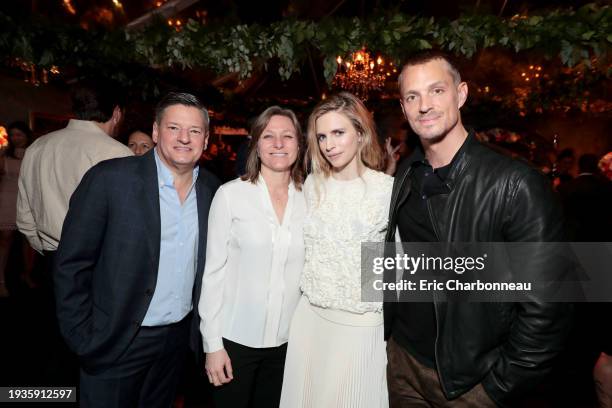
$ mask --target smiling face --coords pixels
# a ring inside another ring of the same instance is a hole
[[[463,105],[467,97],[467,85],[464,81],[456,84],[451,73],[449,64],[443,59],[435,59],[422,64],[407,66],[403,69],[400,85],[401,105],[404,115],[414,132],[420,137],[423,142],[433,142],[442,138],[449,134],[462,128],[459,110]]]
[[[195,107],[177,104],[165,107],[159,123],[154,122],[152,135],[153,141],[157,144],[156,149],[161,161],[174,173],[184,173],[191,170],[198,161],[204,149],[208,139],[205,120],[201,111]]]
[[[298,155],[298,141],[297,132],[290,118],[279,115],[274,115],[270,119],[260,136],[257,142],[257,149],[261,163],[261,171],[290,172],[292,165],[296,162]]]
[[[330,111],[320,116],[315,123],[315,130],[319,148],[322,154],[332,167],[334,172],[343,173],[350,178],[358,176],[361,137],[347,116],[337,111]]]

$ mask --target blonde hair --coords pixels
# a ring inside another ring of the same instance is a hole
[[[358,153],[361,164],[371,169],[379,171],[384,168],[385,160],[382,149],[379,143],[375,126],[372,116],[360,99],[348,92],[340,92],[329,97],[321,102],[315,107],[308,120],[306,160],[316,178],[329,177],[332,171],[332,167],[320,150],[316,132],[316,121],[325,114],[331,112],[341,113],[346,116],[362,139]]]
[[[313,176],[314,202],[317,206],[321,204],[325,191],[323,180],[331,176],[332,166],[323,155],[320,149],[316,131],[316,121],[326,113],[335,112],[342,114],[349,120],[361,138],[358,152],[359,160],[358,165],[379,171],[384,168],[385,160],[382,149],[379,143],[375,126],[372,116],[360,99],[348,92],[340,92],[329,97],[321,102],[315,107],[308,120],[306,161],[306,166],[311,168],[311,178]]]

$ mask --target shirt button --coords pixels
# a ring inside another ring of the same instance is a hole
[[[422,195],[422,199],[425,200],[427,199],[427,196],[426,195]]]
[[[429,172],[424,172],[426,173],[423,175],[428,176],[431,174]]]

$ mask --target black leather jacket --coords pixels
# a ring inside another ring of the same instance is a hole
[[[443,302],[438,299],[434,301],[437,330],[435,352],[437,369],[445,395],[452,400],[481,382],[491,398],[500,406],[513,406],[512,401],[549,372],[553,359],[561,350],[570,325],[571,305],[562,303],[547,303],[535,300],[528,303],[491,303]],[[450,193],[433,196],[426,201],[430,217],[439,242],[560,242],[563,237],[562,215],[560,206],[546,178],[526,164],[502,155],[481,144],[470,134],[463,149],[458,154],[446,180]],[[397,224],[397,210],[410,194],[410,164],[406,163],[398,169],[393,190],[386,241],[393,242]],[[385,337],[389,339],[396,311],[396,303],[384,302]]]

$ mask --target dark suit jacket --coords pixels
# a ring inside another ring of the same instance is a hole
[[[57,313],[61,332],[71,350],[79,356],[83,368],[92,373],[101,371],[111,365],[126,349],[135,336],[146,314],[156,286],[160,246],[160,213],[157,172],[153,150],[143,156],[114,159],[99,163],[86,173],[71,199],[56,257],[54,280]],[[196,276],[193,294],[193,319],[191,328],[190,345],[198,358],[202,356],[197,309],[205,260],[208,216],[210,204],[219,183],[217,178],[201,168],[195,187],[198,211],[199,235]]]

